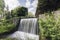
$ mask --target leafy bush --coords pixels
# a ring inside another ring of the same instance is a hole
[[[6,11],[4,15],[5,18],[7,19],[11,19],[12,17],[11,13],[8,11]]]
[[[3,19],[1,19],[0,22],[0,33],[8,32],[14,28],[15,28],[15,24],[14,26],[12,19],[7,20]]]
[[[60,17],[56,19],[54,16],[55,15],[49,15],[49,14],[44,17],[46,18],[40,18],[39,21],[40,35],[42,39],[40,40],[44,39],[45,40],[47,39],[48,40],[60,40]]]
[[[29,12],[28,13],[27,17],[35,17],[35,15],[33,13]]]

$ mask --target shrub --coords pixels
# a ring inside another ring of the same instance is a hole
[[[28,13],[27,17],[35,17],[35,15],[33,13],[29,12]]]
[[[14,28],[15,28],[15,25],[14,25],[12,20],[10,18],[9,20],[1,19],[0,22],[0,33],[8,32]]]
[[[11,13],[9,11],[5,11],[4,17],[7,19],[11,19],[12,17]]]
[[[46,18],[40,18],[39,21],[40,35],[43,40],[44,37],[44,40],[47,40],[45,39],[50,40],[60,40],[60,17],[56,20],[54,16],[55,15],[49,15],[49,14],[44,17]]]

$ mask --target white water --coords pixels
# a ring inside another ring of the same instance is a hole
[[[38,30],[37,29],[38,25],[37,27],[37,18],[30,18],[26,19],[21,19],[20,24],[18,30],[19,31],[17,31],[11,35],[8,36],[11,38],[17,38],[19,40],[39,40],[39,36],[37,35],[36,34]]]
[[[21,19],[18,31],[22,31],[28,33],[34,34],[38,33],[37,30],[38,32],[37,27],[38,29],[37,22],[37,18],[29,18],[27,19]]]
[[[19,31],[17,31],[8,37],[13,38],[15,38],[19,40],[39,40],[39,36],[37,35],[27,33]]]

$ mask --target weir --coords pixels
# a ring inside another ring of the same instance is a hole
[[[19,31],[20,31],[33,34],[38,34],[38,30],[37,27],[38,29],[37,18],[29,18],[27,19],[21,19],[20,24],[18,30]]]
[[[17,38],[19,40],[39,40],[39,35],[37,35],[38,33],[38,27],[37,18],[29,18],[25,19],[21,19],[19,26],[18,31],[17,31],[14,33],[8,36],[11,38]]]

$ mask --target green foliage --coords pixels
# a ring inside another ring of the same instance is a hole
[[[12,17],[11,13],[8,11],[6,11],[5,15],[4,15],[6,19],[11,19]]]
[[[0,0],[0,14],[3,13],[4,7],[5,7],[4,0]]]
[[[15,24],[14,26],[12,19],[7,20],[4,18],[2,19],[0,19],[0,33],[8,32],[14,28],[15,28]]]
[[[0,33],[8,32],[15,28],[16,27],[14,23],[13,22],[13,18],[11,16],[10,12],[6,10],[5,9],[5,14],[2,14],[5,16],[1,18],[0,21]]]
[[[35,17],[33,13],[29,12],[28,13],[27,17]]]
[[[0,21],[0,33],[8,32],[14,28],[15,26],[13,23],[13,21],[11,17],[10,18],[10,13],[7,11],[4,15],[4,9],[5,5],[4,0],[0,0],[0,16],[1,14]],[[2,17],[3,14],[4,17]],[[6,14],[6,15],[5,16],[5,14]]]
[[[44,17],[46,18],[40,18],[39,21],[40,35],[42,38],[45,37],[45,39],[50,40],[60,40],[60,17],[56,20],[54,16],[55,15],[49,15],[49,14]]]
[[[38,0],[38,5],[37,10],[43,12],[54,11],[60,8],[60,7],[59,3],[60,5],[60,0]]]
[[[23,7],[19,7],[15,8],[15,9],[11,11],[13,17],[25,16],[29,13],[28,12],[27,8]]]
[[[4,9],[5,5],[4,4],[4,0],[0,0],[0,8]]]

